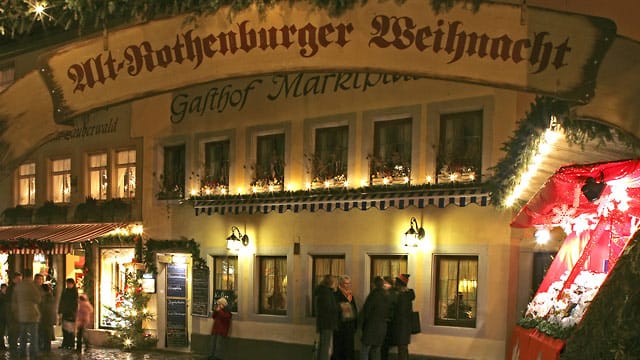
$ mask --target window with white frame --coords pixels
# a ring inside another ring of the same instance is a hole
[[[376,121],[374,125],[374,135],[373,154],[369,155],[371,185],[404,184],[410,182],[411,168],[412,138],[412,117],[381,121]]]
[[[182,198],[184,196],[185,184],[186,156],[186,147],[183,143],[179,145],[165,146],[163,150],[163,157],[164,161],[163,166],[163,172],[161,175],[161,185],[162,187],[160,197],[170,199]]]
[[[18,171],[18,204],[23,206],[28,205],[35,205],[35,199],[36,171],[36,166],[34,162],[33,162],[20,165]]]
[[[258,310],[260,314],[287,315],[287,260],[286,256],[258,256],[259,272],[259,279]]]
[[[435,325],[465,327],[473,328],[476,326],[477,306],[478,268],[478,256],[460,255],[436,255],[434,260],[436,277],[435,306]]]
[[[482,165],[483,110],[477,111],[463,112],[446,114],[440,115],[440,131],[439,144],[436,164],[437,168],[437,183],[468,182],[480,181]]]
[[[116,183],[115,196],[119,198],[134,198],[136,195],[136,150],[124,150],[116,152]]]
[[[200,191],[206,194],[215,193],[224,193],[228,191],[229,181],[230,151],[230,140],[223,140],[204,143],[204,173],[200,178]]]
[[[232,312],[238,312],[238,256],[213,256],[213,265],[212,272],[213,280],[214,300],[224,296],[228,302],[228,310]]]
[[[89,196],[94,199],[99,200],[106,200],[108,192],[108,172],[107,153],[89,155],[88,160],[89,164],[88,172],[89,176]]]
[[[370,281],[373,282],[373,279],[378,276],[385,277],[390,277],[394,279],[400,274],[406,274],[408,267],[408,255],[371,255],[370,258],[371,262],[370,277]]]
[[[312,279],[312,299],[315,299],[315,292],[322,279],[326,275],[331,275],[336,277],[345,274],[345,255],[314,255],[312,258],[313,262]],[[316,315],[315,308],[315,302],[312,302],[312,315]]]
[[[52,179],[51,183],[52,189],[52,201],[55,203],[66,203],[70,202],[71,186],[71,159],[69,158],[52,160],[52,174],[51,172]]]
[[[318,187],[324,187],[343,186],[347,180],[349,135],[348,126],[336,126],[332,127],[317,128],[315,131],[315,151],[308,160],[310,164],[311,181],[312,185],[317,184]]]

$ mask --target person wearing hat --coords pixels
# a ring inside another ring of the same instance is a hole
[[[388,327],[385,342],[382,347],[382,360],[388,359],[389,347],[396,346],[398,350],[397,360],[409,360],[408,346],[411,338],[411,319],[413,311],[413,305],[412,303],[415,298],[415,294],[413,290],[408,288],[410,274],[400,274],[396,277],[394,286],[390,291],[390,296],[392,304],[392,313],[391,320]]]
[[[214,321],[211,332],[212,336],[212,349],[211,354],[209,357],[210,360],[220,360],[224,359],[224,352],[231,323],[232,314],[227,309],[228,303],[225,297],[221,297],[216,301],[212,315]]]

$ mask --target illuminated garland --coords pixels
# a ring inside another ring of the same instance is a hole
[[[597,140],[599,145],[604,147],[607,143],[618,142],[626,145],[636,153],[640,153],[640,140],[621,130],[595,121],[580,119],[573,119],[570,114],[570,103],[565,101],[548,97],[537,97],[526,117],[520,120],[514,134],[501,148],[507,155],[493,167],[488,169],[494,173],[487,183],[488,188],[491,194],[491,203],[498,208],[504,207],[505,200],[510,191],[516,187],[520,175],[528,166],[533,154],[537,149],[545,131],[549,126],[551,115],[555,115],[568,143],[576,145],[583,145],[591,141]]]
[[[187,240],[157,240],[149,239],[144,243],[143,260],[145,267],[145,271],[148,273],[157,274],[158,269],[156,265],[155,256],[157,252],[187,252],[192,254],[193,268],[207,268],[206,260],[200,257],[200,244],[193,239]]]
[[[80,34],[84,32],[90,33],[102,30],[108,26],[139,23],[155,19],[183,14],[187,15],[187,21],[193,21],[196,16],[203,16],[214,14],[223,7],[229,7],[230,17],[234,13],[254,6],[262,14],[269,8],[283,1],[275,0],[218,0],[208,1],[200,0],[186,1],[164,0],[27,0],[23,1],[11,1],[0,10],[0,38],[16,39],[30,35],[44,36],[74,29]],[[365,5],[368,0],[306,0],[311,6],[325,10],[332,16],[337,16],[359,4]],[[467,0],[429,0],[435,12],[451,9],[458,1],[467,4]],[[473,10],[476,12],[483,0],[471,0]],[[405,0],[396,0],[398,4]]]

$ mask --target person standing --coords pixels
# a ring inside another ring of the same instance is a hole
[[[384,342],[387,330],[387,323],[390,318],[390,306],[389,297],[384,287],[385,280],[378,275],[373,282],[374,288],[367,297],[363,306],[361,314],[362,322],[362,336],[361,340],[362,344],[360,355],[361,360],[381,360],[381,347]]]
[[[76,352],[82,352],[83,341],[84,339],[85,329],[90,329],[93,325],[93,316],[94,312],[93,307],[85,294],[80,294],[78,297],[78,306],[76,316],[77,335],[76,346]],[[88,348],[88,344],[89,343],[85,342],[85,348]]]
[[[40,274],[36,274],[36,279],[32,279],[32,271],[26,268],[23,273],[24,277],[23,281],[17,283],[12,294],[12,305],[16,312],[20,330],[19,343],[19,353],[26,356],[27,350],[27,344],[29,337],[31,344],[29,348],[30,358],[32,360],[37,358],[39,345],[38,334],[38,326],[40,319],[39,305],[41,301],[42,293],[40,288],[36,284],[38,276],[42,279]]]
[[[53,328],[56,322],[55,297],[51,288],[50,284],[41,284],[42,294],[42,300],[40,304],[40,309],[41,317],[39,327],[40,350],[44,352],[51,352],[51,342],[54,332]]]
[[[74,349],[75,324],[78,305],[78,291],[75,285],[74,279],[68,278],[65,283],[66,286],[61,295],[58,309],[58,313],[60,317],[60,321],[59,322],[62,326],[63,340],[61,346],[64,349]]]
[[[352,285],[350,276],[343,275],[339,277],[338,289],[335,293],[335,298],[340,308],[338,326],[333,335],[333,351],[332,360],[354,360],[355,354],[355,334],[357,330],[357,307],[355,299],[352,293]]]
[[[227,300],[223,297],[222,297],[217,300],[216,305],[212,314],[214,321],[211,332],[212,336],[212,351],[209,360],[220,360],[224,359],[224,352],[226,347],[227,339],[231,323],[232,316],[231,312],[227,310],[228,304]]]
[[[387,334],[387,338],[382,349],[382,359],[388,359],[389,346],[397,346],[398,352],[397,360],[408,360],[408,347],[411,337],[411,318],[413,310],[413,305],[412,303],[415,298],[415,292],[407,287],[410,275],[408,274],[401,274],[396,277],[394,286],[391,291],[392,309],[392,315]]]
[[[10,307],[10,302],[7,296],[7,284],[4,283],[0,285],[0,350],[6,350],[7,348],[5,344],[5,335],[7,327],[7,308]]]
[[[330,360],[330,348],[332,340],[333,332],[338,326],[339,309],[334,294],[336,286],[336,280],[332,275],[326,274],[316,289],[315,301],[316,317],[316,330],[319,335],[318,354],[317,360]]]
[[[10,352],[17,354],[18,348],[18,339],[20,331],[19,326],[17,319],[15,310],[12,303],[13,293],[15,289],[16,285],[22,281],[22,274],[19,272],[15,272],[12,277],[6,293],[7,299],[6,313],[7,329],[7,334]]]

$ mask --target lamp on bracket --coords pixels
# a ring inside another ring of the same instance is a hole
[[[415,217],[411,217],[410,222],[410,227],[404,234],[404,246],[411,247],[418,247],[420,242],[425,236],[425,231],[423,227],[419,226]]]
[[[230,250],[235,251],[239,250],[241,245],[248,246],[249,242],[249,238],[247,234],[242,234],[238,227],[232,226],[232,230],[231,234],[226,238],[227,244],[227,249]]]

